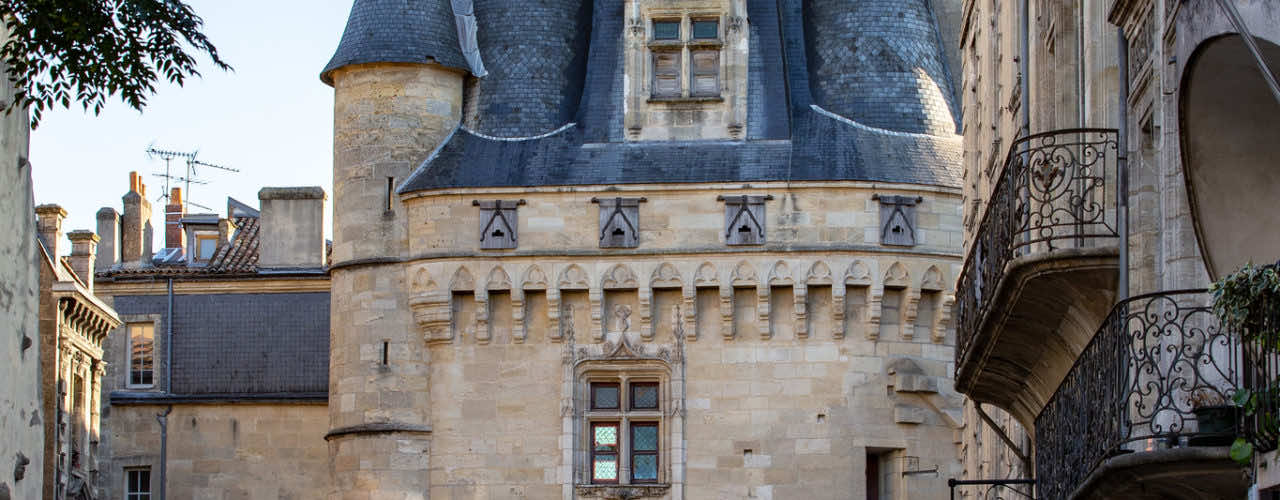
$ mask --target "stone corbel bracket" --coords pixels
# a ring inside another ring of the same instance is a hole
[[[451,326],[451,293],[447,291],[433,290],[416,294],[409,299],[409,305],[413,313],[415,322],[427,343],[443,343],[452,342],[454,335]]]

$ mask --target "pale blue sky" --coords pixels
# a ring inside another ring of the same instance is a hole
[[[326,225],[330,224],[332,163],[332,89],[319,81],[318,74],[338,44],[352,2],[348,0],[187,0],[206,22],[205,32],[236,71],[222,73],[201,57],[202,78],[188,81],[184,87],[161,85],[142,114],[114,101],[98,117],[77,108],[49,112],[31,138],[31,157],[36,204],[59,203],[70,213],[63,230],[96,229],[95,213],[105,205],[121,210],[121,197],[128,188],[128,171],[144,173],[157,229],[163,227],[163,203],[155,200],[164,191],[164,180],[150,174],[164,170],[164,162],[145,155],[147,145],[176,150],[199,150],[200,160],[238,168],[239,174],[204,169],[199,174],[211,183],[193,187],[190,199],[224,214],[227,195],[256,207],[258,190],[265,186],[322,186],[330,196],[326,208]],[[157,231],[156,247],[162,246],[162,231]],[[192,205],[191,212],[204,212]]]

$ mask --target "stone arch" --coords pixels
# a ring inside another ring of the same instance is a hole
[[[590,288],[589,279],[588,275],[582,267],[576,264],[572,264],[561,273],[558,285],[559,289],[576,290],[586,290]]]
[[[411,281],[411,289],[416,292],[424,292],[434,289],[438,286],[432,277],[426,266],[421,266],[415,272]]]
[[[754,267],[748,261],[741,261],[736,266],[731,276],[731,284],[736,287],[745,286],[755,286],[758,282],[757,272]]]
[[[450,289],[454,291],[473,291],[475,288],[474,278],[466,266],[460,266],[454,274],[452,281],[451,279]]]
[[[832,278],[832,274],[830,269],[824,261],[816,261],[811,267],[806,276],[806,283],[810,285],[829,285],[833,283]]]
[[[884,278],[884,285],[887,287],[894,287],[905,288],[910,286],[910,276],[906,267],[901,262],[894,262],[885,273]]]
[[[545,274],[538,265],[534,264],[525,270],[521,283],[521,288],[528,290],[545,290],[549,284]]]
[[[794,281],[789,267],[785,261],[779,260],[774,265],[770,272],[769,281],[769,286],[785,286],[794,285]]]
[[[512,287],[511,281],[509,276],[501,266],[495,266],[491,271],[486,281],[486,290],[510,290]]]
[[[683,281],[679,272],[671,263],[663,263],[652,273],[650,286],[653,288],[678,288],[682,286]]]
[[[699,266],[695,275],[694,282],[696,286],[702,287],[719,286],[718,273],[714,265],[708,261]]]
[[[872,282],[871,274],[869,266],[863,260],[854,260],[851,264],[849,269],[846,274],[845,284],[869,286]]]
[[[944,288],[944,278],[940,269],[935,265],[929,268],[923,276],[920,288],[927,291],[942,291]]]
[[[1280,177],[1275,168],[1275,158],[1280,157],[1280,123],[1274,118],[1280,114],[1280,106],[1263,79],[1243,37],[1235,32],[1204,39],[1185,60],[1178,106],[1181,155],[1189,205],[1202,256],[1212,280],[1248,262],[1271,262],[1280,246],[1280,232],[1264,229],[1280,226],[1280,212],[1273,210],[1275,193],[1280,191]],[[1255,35],[1260,54],[1274,72],[1280,66],[1280,44]]]
[[[601,278],[601,284],[603,289],[633,289],[638,288],[638,281],[635,274],[629,267],[624,264],[616,264],[609,269]]]

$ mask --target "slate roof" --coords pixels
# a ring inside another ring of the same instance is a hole
[[[426,63],[436,62],[447,67],[466,70],[468,66],[459,48],[455,20],[448,0],[355,0],[337,50],[320,75],[322,81],[332,86],[331,71],[347,65],[376,62]]]
[[[329,334],[329,292],[312,293],[230,294],[212,294],[174,295],[172,322],[172,395],[314,395],[321,398],[328,390]],[[157,337],[170,328],[166,295],[121,295],[114,298],[114,307],[120,315],[160,314],[162,322]]]
[[[926,4],[913,0],[902,5],[896,0],[841,1],[846,8],[864,11],[861,17],[835,17],[829,22],[850,26],[903,10],[920,9],[905,20],[884,23],[879,36],[889,39],[903,32],[896,49],[925,67],[947,98],[929,101],[910,90],[922,82],[902,80],[900,72],[884,71],[860,76],[862,84],[879,88],[878,107],[867,114],[871,121],[896,128],[878,128],[823,109],[812,88],[827,96],[831,89],[810,82],[827,77],[807,66],[813,44],[807,41],[803,0],[748,0],[750,47],[747,139],[742,141],[626,142],[623,137],[623,59],[625,18],[620,1],[594,0],[590,14],[593,20],[578,112],[558,130],[544,119],[539,128],[518,128],[497,134],[482,106],[476,129],[460,124],[440,148],[432,152],[400,189],[400,193],[452,187],[472,187],[805,180],[858,180],[909,183],[957,187],[961,185],[962,140],[954,132],[951,81],[943,65],[936,30],[924,30],[934,22]],[[509,78],[488,76],[482,85],[528,91],[522,68],[508,69]],[[523,31],[505,30],[503,47],[522,46]],[[571,0],[547,0],[571,11]],[[863,62],[874,73],[878,62]],[[566,45],[560,54],[572,53],[573,45]],[[521,65],[521,60],[512,58],[505,65]],[[546,64],[533,57],[527,65]],[[846,49],[845,56],[859,56]]]

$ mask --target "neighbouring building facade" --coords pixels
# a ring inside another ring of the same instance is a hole
[[[66,234],[70,247],[69,256],[63,257],[62,224],[67,212],[58,205],[39,205],[35,210],[41,257],[39,262],[40,278],[39,346],[41,361],[44,424],[44,499],[92,499],[101,497],[98,487],[101,437],[100,418],[102,383],[106,368],[103,346],[109,332],[121,324],[117,314],[94,295],[93,275],[98,237],[90,230],[77,230]]]
[[[1239,389],[1253,389],[1273,361],[1253,356],[1237,332],[1220,325],[1209,306],[1208,284],[1248,262],[1272,263],[1280,254],[1274,228],[1274,196],[1280,185],[1274,172],[1275,136],[1280,130],[1280,91],[1273,92],[1263,75],[1280,66],[1280,6],[1263,0],[1003,1],[966,1],[962,39],[965,160],[965,263],[956,285],[956,389],[970,397],[965,414],[973,425],[964,432],[965,479],[990,481],[958,489],[961,497],[985,498],[992,488],[1009,488],[1039,498],[1242,498],[1252,486],[1263,491],[1277,483],[1268,453],[1247,468],[1232,462],[1227,449],[1237,434],[1249,438],[1261,453],[1276,447],[1250,418],[1210,418]],[[1034,484],[991,484],[1011,479],[1034,480]]]
[[[165,207],[163,248],[152,251],[151,206],[140,178],[132,173],[121,213],[108,206],[97,212],[99,247],[93,262],[96,294],[118,312],[120,326],[111,332],[101,350],[107,368],[101,374],[101,442],[97,447],[98,498],[315,498],[324,495],[328,484],[324,437],[327,421],[329,281],[325,273],[326,243],[323,233],[325,193],[319,188],[265,188],[259,192],[259,210],[229,198],[226,214],[187,213],[179,189],[172,190]]]
[[[328,410],[329,498],[540,499],[938,498],[947,494],[946,479],[962,474],[958,450],[965,402],[952,388],[953,296],[962,248],[962,143],[949,40],[959,31],[959,4],[925,1],[775,0],[552,0],[536,2],[355,1],[342,41],[320,78],[335,91],[334,204]]]

